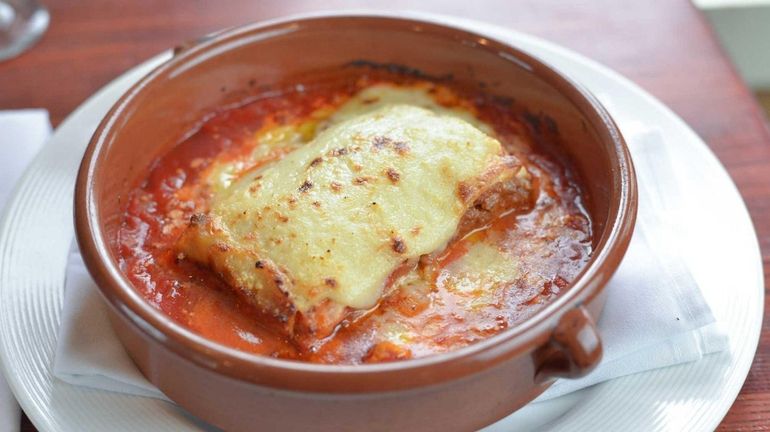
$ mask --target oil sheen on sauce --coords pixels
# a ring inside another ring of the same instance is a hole
[[[561,158],[546,154],[539,144],[558,138],[542,119],[519,109],[509,101],[416,78],[367,73],[354,82],[302,87],[252,100],[239,107],[215,113],[198,130],[158,159],[149,169],[143,182],[131,192],[119,236],[121,267],[146,300],[179,323],[209,339],[244,351],[281,358],[323,363],[350,364],[408,359],[456,349],[492,336],[523,321],[563,292],[584,266],[592,253],[591,219],[584,208],[579,183]],[[336,115],[345,115],[344,107],[381,103],[391,94],[381,89],[413,89],[422,101],[429,98],[436,109],[455,112],[499,139],[508,152],[515,153],[536,177],[533,209],[524,213],[501,213],[494,221],[451,243],[440,255],[420,262],[419,269],[398,280],[396,289],[363,317],[342,322],[333,335],[301,349],[276,330],[279,324],[241,300],[216,275],[189,262],[175,252],[174,243],[194,213],[206,212],[212,194],[242,172],[276,160],[304,143]]]

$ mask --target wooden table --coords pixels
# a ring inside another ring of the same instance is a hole
[[[368,7],[421,10],[480,19],[550,39],[607,65],[639,84],[674,110],[705,140],[726,166],[746,200],[758,232],[763,254],[766,285],[770,273],[770,136],[765,120],[751,94],[726,57],[704,17],[686,0],[638,0],[628,1],[598,0],[587,4],[549,0],[443,1],[375,0]],[[362,7],[356,1],[328,0],[324,2],[271,0],[169,1],[142,0],[120,1],[47,1],[52,17],[51,27],[38,46],[19,58],[0,64],[0,109],[38,107],[49,109],[54,126],[91,94],[130,67],[171,46],[221,28],[288,14],[313,10]],[[722,423],[721,431],[770,430],[770,333],[764,331],[753,367],[738,399]],[[35,430],[30,421],[24,419],[22,430]]]

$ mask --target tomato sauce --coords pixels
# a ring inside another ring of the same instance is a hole
[[[592,251],[591,219],[584,208],[579,184],[563,158],[547,154],[538,143],[558,140],[558,131],[508,101],[478,93],[451,88],[451,84],[427,82],[437,101],[443,105],[467,108],[488,125],[507,150],[516,154],[536,177],[531,211],[502,213],[497,218],[449,245],[444,252],[420,261],[418,278],[403,277],[396,289],[365,315],[342,323],[331,336],[302,348],[279,331],[280,324],[239,298],[216,274],[181,258],[173,246],[194,213],[206,212],[212,191],[203,179],[219,161],[237,161],[246,169],[277,160],[292,149],[273,148],[261,153],[259,158],[249,157],[260,144],[253,138],[262,131],[301,121],[320,110],[332,111],[358,91],[380,81],[408,85],[425,79],[372,71],[353,82],[302,87],[267,97],[253,99],[239,107],[215,113],[196,131],[151,165],[143,182],[132,191],[119,234],[121,268],[147,301],[181,324],[211,340],[251,353],[313,362],[351,364],[397,360],[423,356],[459,348],[494,335],[523,321],[563,292],[588,261]],[[508,256],[517,270],[504,278],[492,275],[489,280],[457,267],[470,250],[483,243]]]

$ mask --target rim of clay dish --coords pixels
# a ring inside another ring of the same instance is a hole
[[[103,119],[86,150],[78,175],[75,198],[75,215],[77,238],[85,263],[111,307],[147,335],[168,349],[201,366],[236,379],[284,390],[320,392],[350,393],[394,391],[442,383],[485,370],[509,358],[519,355],[547,342],[551,330],[563,313],[594,298],[604,287],[618,266],[628,246],[635,222],[637,203],[636,179],[629,152],[617,127],[607,112],[589,92],[543,62],[510,45],[475,33],[427,21],[379,13],[375,14],[325,14],[278,20],[244,26],[225,31],[180,53],[147,75],[124,94]],[[525,67],[559,91],[580,110],[599,135],[615,167],[612,174],[612,199],[604,235],[600,239],[588,264],[565,293],[522,323],[482,341],[450,352],[390,363],[355,365],[329,365],[279,359],[247,353],[209,340],[185,328],[145,301],[121,271],[113,258],[98,219],[99,206],[94,193],[94,174],[115,133],[114,125],[132,112],[134,99],[148,84],[205,53],[248,37],[253,41],[255,34],[267,39],[311,28],[329,27],[340,28],[346,24],[368,22],[373,29],[385,27],[389,30],[413,31],[462,43],[473,42],[476,48],[489,51],[514,63],[514,67]]]

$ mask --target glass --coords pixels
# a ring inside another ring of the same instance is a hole
[[[14,57],[21,53],[35,43],[45,31],[49,22],[49,13],[37,0],[0,0],[0,61]]]

